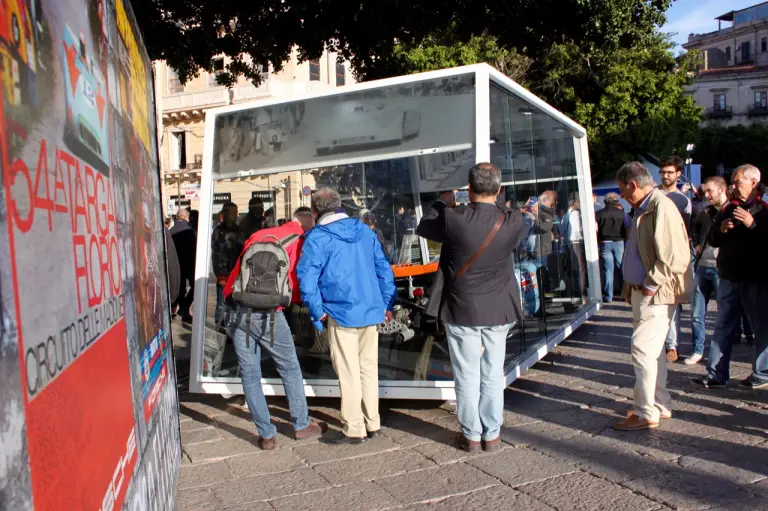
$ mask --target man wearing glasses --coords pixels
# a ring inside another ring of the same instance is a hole
[[[690,235],[692,208],[691,202],[687,196],[678,190],[678,181],[681,176],[684,162],[679,156],[670,156],[661,161],[660,166],[660,172],[661,184],[659,188],[675,204],[683,219],[690,240]],[[678,305],[671,320],[666,340],[666,354],[668,362],[673,363],[677,361],[678,357],[677,347],[680,328],[680,316],[682,312],[682,306]]]

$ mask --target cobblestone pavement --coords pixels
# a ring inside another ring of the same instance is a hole
[[[672,420],[665,420],[657,431],[616,433],[609,426],[627,411],[634,374],[628,352],[632,324],[626,304],[610,304],[507,390],[503,449],[498,453],[469,455],[449,445],[458,425],[449,405],[416,402],[382,402],[383,435],[359,446],[329,446],[314,440],[298,442],[288,438],[287,408],[283,399],[272,400],[272,412],[280,430],[277,451],[263,452],[256,445],[255,429],[239,398],[181,396],[183,464],[178,485],[177,509],[183,510],[279,511],[408,509],[413,510],[612,510],[705,509],[734,511],[768,509],[768,392],[738,389],[737,379],[749,375],[750,348],[742,346],[735,351],[734,378],[727,389],[708,391],[693,387],[690,378],[705,371],[702,365],[691,367],[676,363],[668,377],[675,401]],[[337,400],[310,401],[312,416],[338,429]],[[680,346],[684,354],[690,349],[689,341]],[[681,337],[690,341],[689,329]]]

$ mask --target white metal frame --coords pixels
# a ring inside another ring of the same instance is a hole
[[[323,166],[331,166],[352,161],[358,163],[468,149],[473,145],[476,152],[476,163],[490,161],[490,86],[492,82],[534,106],[566,126],[574,137],[576,153],[579,193],[582,198],[592,197],[585,129],[507,77],[485,64],[473,65],[363,83],[330,90],[285,97],[277,97],[250,103],[221,107],[206,111],[203,166],[202,165],[199,231],[195,272],[195,295],[191,345],[190,392],[222,394],[243,394],[243,388],[239,378],[215,378],[201,376],[205,325],[206,311],[210,262],[210,235],[212,227],[214,178],[213,174],[214,136],[215,120],[218,115],[288,102],[305,100],[472,73],[475,77],[475,144],[447,147],[425,148],[411,151],[323,162]],[[450,381],[404,381],[382,380],[379,385],[381,398],[455,400],[454,382]],[[599,308],[599,303],[592,303],[579,312],[569,324],[550,334],[537,348],[516,364],[506,376],[507,385],[537,362]],[[597,267],[597,251],[593,211],[591,200],[581,200],[588,209],[585,213],[585,236],[591,241],[585,245],[589,265],[590,299],[600,301]],[[338,380],[314,379],[304,382],[306,396],[339,397]],[[284,395],[284,389],[279,378],[264,378],[262,384],[266,395]],[[302,170],[316,167],[317,163],[271,168],[267,172],[249,171],[248,176]],[[244,176],[217,175],[218,180]],[[421,214],[421,204],[417,203],[417,215]]]

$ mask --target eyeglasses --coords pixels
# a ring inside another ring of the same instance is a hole
[[[679,173],[676,171],[660,171],[660,175],[673,175]]]

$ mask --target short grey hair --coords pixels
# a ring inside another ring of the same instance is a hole
[[[329,212],[333,212],[337,209],[341,207],[341,198],[339,193],[335,190],[331,188],[320,188],[312,193],[311,200],[312,209],[321,215]]]
[[[738,167],[734,170],[732,175],[736,176],[735,175],[740,172],[748,179],[754,179],[758,184],[761,180],[761,174],[759,170],[756,166],[749,164],[745,164]]]
[[[176,215],[178,220],[188,220],[190,216],[190,212],[186,209],[184,208],[180,208]]]
[[[496,196],[501,186],[501,172],[498,167],[490,163],[480,163],[470,168],[468,179],[469,184],[473,192],[482,196]]]
[[[604,199],[604,203],[607,204],[618,204],[619,202],[620,196],[618,193],[614,192],[610,192],[605,195]]]
[[[627,162],[620,168],[616,175],[616,180],[620,181],[625,184],[628,184],[633,181],[641,188],[646,188],[654,185],[654,181],[652,176],[646,167],[641,162]]]

